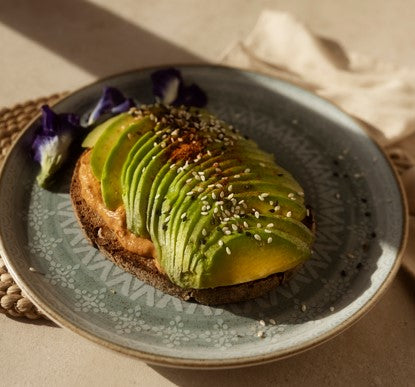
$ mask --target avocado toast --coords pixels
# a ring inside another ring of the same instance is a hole
[[[314,235],[312,216],[304,203],[304,194],[301,187],[289,173],[275,163],[272,156],[260,150],[254,142],[245,138],[235,129],[203,110],[186,107],[179,108],[156,104],[136,108],[112,118],[95,128],[85,139],[83,145],[87,149],[78,161],[73,176],[71,187],[71,198],[80,223],[88,239],[110,259],[125,270],[161,290],[186,300],[192,299],[207,305],[230,303],[257,297],[283,282],[310,256]]]

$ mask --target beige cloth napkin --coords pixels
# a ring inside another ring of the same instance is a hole
[[[354,53],[346,52],[339,43],[316,35],[292,15],[274,11],[264,11],[260,16],[255,27],[245,39],[234,44],[225,54],[222,60],[223,64],[260,71],[295,83],[311,90],[317,94],[330,100],[352,115],[360,119],[365,125],[369,132],[386,150],[398,166],[406,190],[411,218],[408,244],[404,258],[404,265],[415,277],[415,240],[410,236],[414,235],[415,217],[415,70],[403,68]]]

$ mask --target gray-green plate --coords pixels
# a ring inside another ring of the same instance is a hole
[[[258,142],[262,148],[275,154],[277,161],[292,173],[304,188],[307,201],[314,209],[317,225],[317,238],[313,256],[288,284],[252,301],[221,307],[209,307],[178,300],[159,291],[117,268],[86,242],[72,210],[68,190],[72,166],[65,168],[52,192],[41,189],[34,182],[39,167],[30,159],[29,145],[39,120],[34,121],[19,139],[6,160],[0,179],[0,222],[1,252],[16,281],[39,306],[57,323],[106,346],[153,363],[186,367],[227,367],[254,364],[291,355],[322,342],[343,330],[369,309],[391,281],[397,269],[406,234],[405,203],[395,174],[385,156],[354,120],[334,106],[309,92],[282,81],[254,73],[214,66],[182,66],[185,82],[195,82],[208,93],[210,110]],[[74,112],[85,116],[97,99],[104,85],[114,86],[143,103],[153,103],[150,75],[154,68],[117,75],[95,83],[70,95],[54,107],[59,112]]]

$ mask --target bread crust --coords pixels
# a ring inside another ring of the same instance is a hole
[[[79,223],[88,241],[102,252],[106,257],[122,269],[163,292],[187,301],[194,301],[207,305],[218,305],[238,302],[256,298],[287,281],[299,267],[283,273],[276,273],[265,278],[241,284],[205,289],[184,289],[172,283],[167,276],[157,270],[153,259],[136,254],[126,250],[119,242],[114,232],[108,227],[104,221],[87,203],[82,196],[79,175],[80,161],[79,157],[73,174],[70,189],[71,200]]]

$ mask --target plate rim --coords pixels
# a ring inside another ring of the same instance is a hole
[[[393,266],[382,284],[367,302],[355,313],[325,333],[305,343],[294,346],[288,349],[275,351],[267,354],[219,360],[215,359],[198,359],[184,358],[155,354],[140,350],[132,349],[120,344],[116,344],[90,333],[67,321],[60,313],[49,306],[32,293],[30,285],[23,280],[16,271],[13,265],[13,259],[8,256],[3,238],[0,233],[0,253],[9,272],[17,284],[33,302],[37,306],[54,322],[58,325],[80,335],[82,337],[102,346],[151,364],[175,368],[208,369],[216,369],[237,368],[267,363],[293,356],[320,345],[343,332],[355,323],[376,305],[393,281],[400,266],[407,241],[409,230],[408,203],[402,182],[396,168],[385,151],[375,139],[367,133],[365,127],[366,123],[360,119],[348,113],[336,104],[306,88],[281,78],[273,76],[264,72],[218,64],[183,64],[178,64],[147,66],[131,69],[103,77],[78,88],[61,97],[51,105],[53,107],[85,89],[107,80],[116,78],[140,71],[156,70],[170,67],[185,68],[208,68],[213,70],[220,69],[246,74],[257,75],[279,81],[308,94],[327,103],[352,120],[357,127],[365,134],[368,140],[374,144],[389,166],[391,170],[399,191],[402,207],[403,226],[401,243]],[[41,116],[40,111],[30,122],[26,124],[10,148],[0,169],[0,186],[11,154],[27,131]]]

